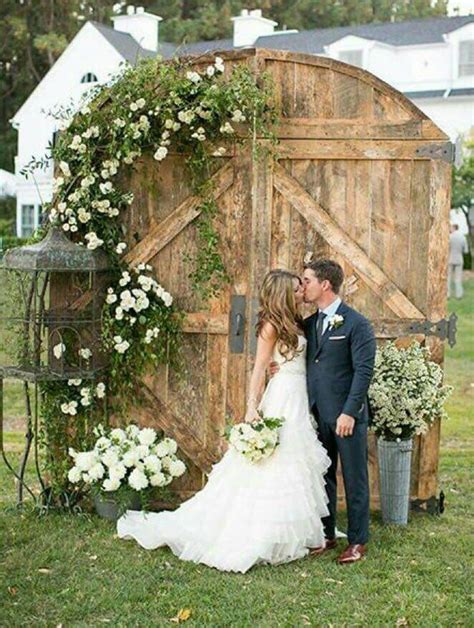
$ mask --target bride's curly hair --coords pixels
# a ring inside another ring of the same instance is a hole
[[[260,292],[260,304],[255,333],[260,334],[265,323],[270,322],[276,330],[278,350],[288,360],[292,359],[298,351],[298,338],[302,325],[303,320],[299,312],[295,297],[294,280],[302,281],[297,275],[285,270],[276,269],[269,272],[264,278]]]

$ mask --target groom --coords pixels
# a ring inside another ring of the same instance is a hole
[[[319,259],[305,265],[303,279],[306,303],[317,304],[318,311],[304,321],[305,331],[308,342],[307,351],[307,381],[310,406],[318,425],[319,438],[327,451],[332,463],[326,475],[326,488],[329,499],[329,516],[323,519],[326,540],[324,545],[312,550],[311,555],[319,555],[336,547],[335,529],[337,501],[336,474],[338,453],[340,457],[346,497],[348,521],[348,546],[337,560],[340,564],[357,562],[365,553],[368,540],[369,516],[369,492],[367,458],[368,454],[367,435],[369,412],[367,394],[373,371],[376,346],[374,335],[369,320],[344,303],[338,295],[344,276],[341,266],[331,259]]]

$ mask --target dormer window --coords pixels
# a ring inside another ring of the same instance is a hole
[[[338,56],[339,60],[344,62],[355,66],[362,67],[363,63],[363,50],[359,49],[353,50],[347,50],[339,51]]]
[[[469,76],[474,75],[474,40],[467,40],[459,42],[459,76]]]
[[[80,82],[83,83],[93,83],[98,81],[98,79],[96,75],[94,73],[88,72],[82,77]]]

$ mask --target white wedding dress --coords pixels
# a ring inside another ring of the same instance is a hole
[[[155,513],[129,511],[117,521],[117,529],[119,538],[133,538],[147,550],[167,545],[181,559],[205,564],[223,571],[245,572],[257,563],[279,564],[299,559],[308,553],[308,548],[321,545],[324,540],[321,518],[328,514],[324,475],[330,464],[329,457],[317,437],[315,423],[309,411],[306,383],[306,339],[300,335],[299,345],[300,351],[293,359],[287,362],[275,348],[274,358],[280,365],[280,370],[269,382],[259,406],[265,416],[284,417],[285,421],[280,432],[280,443],[272,456],[254,465],[230,447],[220,461],[214,465],[204,488],[174,511]]]

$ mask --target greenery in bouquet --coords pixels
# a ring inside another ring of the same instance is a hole
[[[390,441],[401,441],[426,432],[435,420],[448,418],[443,405],[453,388],[443,385],[443,372],[440,366],[431,360],[429,350],[415,342],[406,348],[398,348],[392,341],[379,347],[376,354],[374,374],[369,391],[370,408],[373,416],[371,427],[377,436]]]
[[[279,443],[279,431],[284,422],[284,418],[270,417],[265,417],[261,411],[259,411],[259,419],[251,423],[243,422],[227,427],[225,435],[230,445],[240,454],[253,463],[258,462],[272,455]]]
[[[95,430],[97,439],[92,450],[78,452],[71,448],[69,453],[74,462],[68,473],[68,480],[83,490],[91,489],[94,495],[99,495],[107,499],[112,499],[117,502],[121,511],[125,510],[132,494],[139,494],[143,509],[148,509],[149,500],[153,493],[166,487],[176,478],[184,474],[186,470],[185,464],[176,456],[177,444],[173,439],[167,437],[159,439],[157,432],[151,428],[140,428],[133,423],[124,428],[106,428],[100,424]]]

